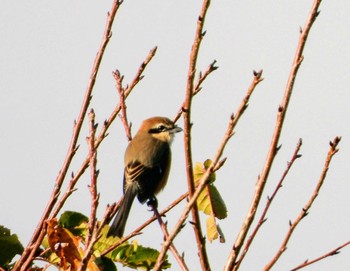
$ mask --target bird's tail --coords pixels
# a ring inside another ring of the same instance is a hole
[[[135,187],[130,186],[126,191],[123,199],[117,214],[107,234],[107,237],[111,236],[115,236],[122,237],[125,229],[126,222],[128,218],[131,207],[137,192],[135,188]]]

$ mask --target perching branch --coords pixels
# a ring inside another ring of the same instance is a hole
[[[318,182],[314,191],[311,197],[307,203],[302,209],[300,213],[293,223],[290,220],[290,226],[286,235],[280,247],[275,255],[271,261],[265,266],[264,271],[270,270],[281,256],[284,251],[286,251],[288,242],[292,235],[295,229],[304,217],[308,215],[309,210],[314,202],[320,191],[325,179],[333,156],[337,153],[339,149],[337,147],[342,137],[337,137],[332,141],[330,143],[330,149],[328,152],[322,172]]]
[[[101,253],[102,256],[106,255],[112,251],[123,243],[128,240],[134,236],[141,234],[141,231],[146,227],[157,219],[156,216],[152,216],[151,218],[144,222],[144,223],[129,234],[121,239],[115,244],[114,244],[110,247]],[[161,217],[162,216],[164,215],[177,205],[183,200],[188,197],[188,192],[183,194],[167,207],[159,213]]]
[[[236,265],[237,258],[244,243],[245,239],[254,219],[262,195],[276,154],[278,149],[278,144],[287,110],[292,93],[296,77],[303,58],[303,51],[311,28],[318,14],[318,10],[321,0],[315,0],[308,19],[303,30],[300,35],[299,41],[294,59],[290,73],[282,102],[278,109],[277,118],[274,132],[264,167],[259,177],[252,200],[251,205],[248,211],[245,219],[243,223],[230,253],[224,271],[237,270]]]
[[[156,206],[152,205],[151,206],[153,210],[154,214],[154,215],[157,219],[160,226],[163,232],[164,236],[164,241],[167,237],[168,238],[169,235],[166,224],[164,222],[159,212],[158,211]],[[185,262],[183,257],[179,254],[174,244],[172,243],[170,246],[170,250],[181,268],[181,270],[189,270]]]

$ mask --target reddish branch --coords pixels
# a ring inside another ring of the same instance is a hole
[[[114,0],[111,10],[108,15],[107,22],[101,45],[95,59],[90,78],[85,94],[81,109],[77,119],[75,122],[72,138],[68,150],[66,158],[60,171],[56,179],[54,187],[49,201],[32,237],[20,258],[16,263],[12,271],[22,270],[21,271],[27,270],[34,258],[35,254],[45,235],[45,222],[49,217],[57,201],[63,183],[73,158],[78,148],[77,143],[80,134],[81,128],[89,106],[92,92],[99,69],[106,47],[112,34],[111,30],[115,16],[119,7],[122,2],[119,0]]]
[[[236,262],[249,230],[254,220],[257,209],[262,195],[276,154],[278,149],[278,144],[288,107],[294,85],[295,79],[303,58],[303,51],[311,28],[318,14],[318,9],[321,2],[320,0],[315,0],[308,19],[299,37],[299,41],[294,59],[290,73],[282,102],[278,109],[276,125],[264,167],[259,177],[252,200],[251,205],[248,211],[245,219],[241,227],[241,229],[231,250],[224,271],[237,270]]]
[[[287,248],[288,241],[289,241],[295,229],[304,217],[306,217],[311,207],[319,193],[326,177],[331,161],[333,157],[339,150],[337,147],[342,137],[337,137],[332,141],[330,143],[330,149],[326,158],[325,163],[321,175],[314,191],[309,200],[306,204],[302,209],[300,213],[294,222],[290,222],[290,226],[286,235],[278,251],[270,262],[265,266],[264,271],[267,271],[271,269]]]
[[[195,192],[195,188],[193,174],[192,149],[191,144],[191,113],[192,99],[194,95],[194,82],[196,70],[197,59],[201,42],[205,34],[203,30],[205,18],[210,4],[210,0],[204,0],[203,2],[201,11],[197,21],[197,26],[194,43],[193,43],[189,61],[189,66],[187,78],[187,84],[185,100],[182,107],[183,108],[184,126],[184,142],[186,162],[186,168],[189,197],[192,198]],[[193,226],[198,249],[199,260],[203,270],[210,270],[210,266],[206,249],[206,243],[203,235],[197,206],[193,204],[192,213]],[[159,258],[156,270],[160,268],[165,257]],[[170,242],[167,248],[172,244]]]
[[[303,263],[292,269],[289,271],[296,271],[301,269],[312,264],[313,264],[326,258],[332,256],[339,254],[341,249],[349,245],[350,245],[350,241],[347,242],[336,248],[321,256],[312,260],[307,260]]]
[[[236,268],[238,269],[240,265],[247,253],[253,241],[259,230],[266,220],[267,220],[266,215],[272,203],[278,192],[282,186],[283,182],[285,179],[292,166],[297,159],[301,157],[299,153],[302,144],[302,140],[300,139],[296,147],[292,157],[290,161],[287,163],[287,167],[284,172],[274,191],[271,196],[267,198],[267,201],[265,207],[256,227],[253,231],[253,232],[247,241],[243,251],[236,264]]]
[[[128,141],[131,141],[132,138],[131,133],[131,126],[128,121],[127,116],[126,106],[125,99],[125,90],[122,85],[122,82],[124,77],[120,75],[120,73],[117,69],[114,73],[113,71],[113,77],[115,78],[117,90],[118,90],[120,100],[121,116],[120,115],[123,124]]]

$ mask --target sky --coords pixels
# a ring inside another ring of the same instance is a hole
[[[78,114],[112,1],[77,0],[73,1],[16,1],[4,0],[1,5],[0,46],[0,113],[2,117],[0,169],[0,223],[18,235],[23,245],[27,244],[43,212],[68,149],[74,121]],[[228,160],[217,174],[216,184],[229,210],[228,218],[219,222],[227,240],[224,245],[216,241],[207,245],[213,270],[222,270],[249,207],[257,178],[263,167],[275,124],[278,106],[281,102],[298,40],[300,27],[304,25],[313,1],[308,0],[298,1],[247,0],[243,1],[212,1],[205,23],[206,32],[199,55],[197,70],[202,72],[215,59],[219,68],[204,82],[202,92],[194,98],[192,112],[193,128],[192,132],[193,160],[200,162],[213,157],[225,132],[230,114],[236,111],[253,77],[253,71],[262,69],[264,79],[257,88],[224,153]],[[328,142],[336,136],[343,136],[339,146],[340,150],[333,159],[326,181],[309,214],[298,226],[285,252],[273,270],[288,270],[308,259],[316,258],[349,240],[350,217],[349,177],[350,146],[349,109],[350,31],[349,2],[345,0],[323,2],[320,8],[321,12],[312,29],[304,53],[304,60],[299,71],[280,141],[282,147],[272,168],[258,212],[259,217],[266,198],[274,189],[294,151],[299,138],[303,139],[302,156],[294,165],[268,214],[268,218],[240,270],[261,270],[277,251],[288,228],[289,220],[294,220],[311,195],[319,178],[329,147]],[[174,117],[184,100],[189,56],[202,1],[185,0],[171,1],[125,1],[118,12],[112,31],[113,33],[98,75],[90,108],[94,108],[100,127],[119,101],[112,72],[117,69],[124,75],[124,84],[131,81],[139,66],[153,47],[158,46],[157,54],[145,71],[145,77],[127,100],[128,114],[134,134],[143,119],[157,115]],[[122,194],[123,155],[127,142],[121,122],[116,120],[98,152],[100,207],[98,214],[100,219],[106,206],[119,199]],[[158,198],[160,209],[168,205],[187,189],[182,134],[178,134],[173,144],[173,162],[168,185]],[[89,214],[90,200],[88,188],[89,176],[85,173],[64,209]],[[180,252],[185,250],[185,258],[191,270],[198,270],[197,253],[191,227],[188,223],[174,243]],[[344,248],[340,254],[309,267],[304,270],[350,270],[349,248]],[[163,239],[158,225],[154,224],[138,238],[139,242],[159,249]],[[151,215],[145,206],[134,203],[126,229],[130,231]],[[86,138],[88,130],[85,122],[79,142],[81,146],[70,169],[76,172],[87,153]],[[184,204],[180,204],[167,218],[169,230],[175,225]],[[170,255],[174,270],[178,270],[177,264]],[[177,125],[183,126],[181,118]],[[204,225],[205,217],[201,216]]]

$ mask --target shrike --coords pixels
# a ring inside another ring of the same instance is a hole
[[[134,137],[129,143],[125,152],[124,161],[125,165],[123,187],[124,197],[117,214],[108,232],[107,236],[115,236],[122,237],[130,210],[135,197],[137,196],[139,202],[143,204],[148,200],[156,204],[156,200],[155,195],[159,193],[166,185],[171,164],[171,151],[170,146],[173,140],[175,134],[183,130],[178,127],[169,119],[165,117],[153,117],[143,121],[138,131]]]

